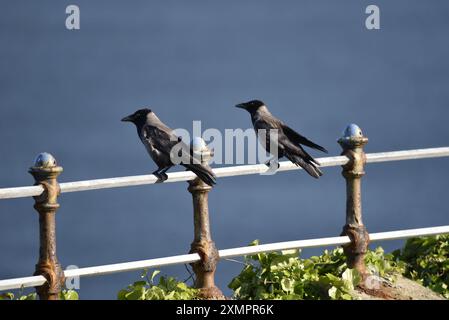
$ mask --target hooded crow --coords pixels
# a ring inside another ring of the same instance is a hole
[[[174,134],[173,130],[167,126],[149,109],[142,109],[120,120],[126,122],[131,122],[136,126],[138,135],[149,154],[158,167],[153,173],[160,181],[164,181],[168,178],[166,171],[176,164],[172,162],[172,157],[176,152],[181,160],[179,164],[194,172],[202,181],[211,186],[216,183],[216,177],[211,169],[201,164],[199,160],[193,157],[191,150],[181,139]]]
[[[250,113],[252,122],[255,130],[259,138],[265,138],[265,144],[262,144],[268,153],[275,154],[270,149],[270,145],[274,143],[270,136],[271,130],[277,130],[277,157],[281,158],[284,156],[296,165],[301,167],[310,175],[316,179],[323,175],[322,171],[318,168],[319,163],[303,149],[302,145],[327,153],[326,149],[316,144],[292,129],[271,114],[266,105],[261,100],[253,100],[248,102],[238,104],[236,107],[244,109]],[[260,130],[265,130],[266,137],[259,137]]]

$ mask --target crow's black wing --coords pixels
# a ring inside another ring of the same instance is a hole
[[[144,129],[144,137],[152,146],[152,147],[156,149],[163,154],[169,156],[172,149],[175,146],[179,143],[181,143],[180,138],[172,133],[157,127],[147,125]]]
[[[273,117],[265,117],[267,116],[255,119],[254,124],[256,131],[261,130],[266,130],[266,143],[273,143],[274,137],[269,138],[268,134],[273,134],[272,130],[277,130],[277,144],[279,148],[283,151],[294,154],[308,161],[315,161],[300,145],[296,145],[285,133],[282,127],[282,122],[277,119]],[[260,132],[257,132],[259,137]]]
[[[280,125],[280,121],[273,117],[260,116],[254,118],[253,121],[254,128],[256,135],[264,149],[273,155],[273,151],[277,148],[282,154],[283,146],[279,143],[280,135],[283,135],[282,130]],[[274,135],[276,131],[277,135],[277,141]]]
[[[282,124],[282,129],[287,137],[293,142],[296,144],[301,144],[311,148],[319,150],[323,152],[328,153],[328,151],[323,147],[317,144],[316,144],[305,137],[301,135],[291,128],[284,124]]]
[[[166,156],[171,158],[171,162],[176,159],[176,164],[180,164],[193,172],[202,180],[207,184],[211,186],[216,184],[216,175],[207,167],[202,165],[200,160],[192,156],[192,150],[178,137],[170,130],[153,126],[146,126],[145,131],[152,146]]]
[[[268,131],[273,129],[278,131],[277,143],[278,147],[286,157],[296,165],[301,167],[312,176],[318,179],[322,174],[321,170],[316,165],[320,164],[312,157],[298,144],[287,135],[282,122],[273,116],[264,116],[255,118],[253,122],[255,129],[259,136],[258,130],[264,129]],[[267,136],[267,143],[270,138]]]

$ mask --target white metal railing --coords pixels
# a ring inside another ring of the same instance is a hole
[[[199,261],[201,257],[196,253],[161,258],[121,263],[67,270],[64,273],[67,278],[76,277],[92,276],[179,264],[191,263]],[[293,249],[341,245],[350,244],[350,239],[346,236],[284,242],[220,250],[219,255],[221,259],[266,252]],[[153,175],[133,176],[60,183],[61,193],[141,185],[156,184],[157,178]],[[366,154],[366,163],[372,163],[429,158],[449,157],[449,146],[440,148],[433,148]],[[426,236],[449,233],[449,225],[440,227],[424,228],[370,234],[370,241],[375,241],[399,239],[420,236]],[[263,164],[247,165],[217,168],[213,170],[217,177],[225,177],[265,173],[269,169]],[[40,286],[46,282],[45,277],[40,275],[28,277],[0,280],[0,290],[7,290],[27,287]],[[36,196],[40,195],[44,190],[42,186],[32,186],[0,189],[0,199],[7,199]],[[164,183],[173,182],[188,181],[196,178],[195,174],[189,171],[168,173],[168,178]],[[323,167],[337,166],[346,164],[349,159],[345,156],[336,156],[317,159]],[[280,162],[279,172],[301,169],[289,161]]]
[[[132,271],[148,268],[153,268],[181,264],[191,263],[200,261],[199,255],[195,253],[152,259],[98,266],[75,269],[65,270],[65,277],[70,278],[74,277],[97,276],[121,272]],[[334,237],[283,242],[219,250],[219,255],[221,259],[225,259],[247,255],[293,249],[301,249],[317,247],[332,246],[350,244],[350,239],[346,236]],[[371,242],[386,240],[390,240],[403,239],[411,237],[436,235],[449,233],[449,226],[436,227],[404,230],[388,232],[374,233],[370,234],[370,238]],[[0,280],[0,290],[7,290],[30,287],[39,286],[46,282],[44,276],[35,276],[20,278]]]
[[[84,191],[91,190],[155,184],[158,180],[153,174],[148,175],[143,175],[111,178],[90,180],[60,183],[61,193]],[[432,148],[400,151],[373,153],[366,154],[367,159],[367,163],[374,163],[404,160],[409,160],[429,158],[445,157],[449,157],[449,147],[443,147],[439,148]],[[218,178],[245,175],[260,174],[267,171],[268,167],[263,164],[258,164],[254,165],[244,165],[238,166],[217,168],[212,169]],[[43,186],[33,186],[9,188],[4,188],[0,189],[0,199],[6,199],[37,196],[43,192]],[[187,181],[194,179],[196,177],[194,173],[190,171],[168,173],[168,178],[164,183]],[[343,165],[348,162],[348,158],[344,156],[317,158],[322,167],[329,167]],[[288,161],[282,161],[277,172],[296,170],[300,170],[301,168]]]

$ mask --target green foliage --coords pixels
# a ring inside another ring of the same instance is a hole
[[[395,258],[394,254],[390,253],[386,254],[382,247],[378,247],[374,250],[369,250],[365,257],[365,262],[368,269],[372,274],[376,274],[381,277],[390,281],[394,281],[396,275],[404,273],[406,267],[405,263]]]
[[[403,249],[393,252],[396,258],[405,262],[406,264],[404,275],[409,278],[416,281],[449,299],[449,235],[439,235],[432,237],[411,238],[407,241]]]
[[[60,294],[60,300],[79,300],[79,297],[78,293],[74,290],[62,290],[62,292]]]
[[[17,299],[14,294],[14,293],[9,292],[7,293],[0,294],[0,300],[38,300],[38,297],[36,293],[24,294],[23,295],[21,291],[17,296]],[[73,290],[63,290],[60,294],[60,300],[79,300],[79,297],[77,292]]]
[[[346,258],[341,247],[330,251],[325,250],[322,255],[304,259],[299,258],[299,251],[294,250],[284,251],[278,253],[263,253],[245,257],[245,266],[238,276],[233,279],[228,286],[234,291],[234,299],[281,299],[285,300],[294,299],[338,299],[349,300],[353,299],[352,291],[360,283],[361,278],[357,271],[348,268],[346,264]],[[413,238],[408,240],[402,250],[397,250],[390,254],[385,254],[381,247],[368,251],[365,258],[366,265],[370,272],[393,282],[396,274],[403,274],[449,299],[449,235],[440,235],[433,237]],[[156,270],[150,275],[145,271],[142,276],[142,280],[133,283],[118,293],[118,300],[187,300],[198,299],[198,290],[190,287],[172,277],[160,276],[157,284],[155,280],[160,271]],[[36,293],[24,294],[22,289],[16,294],[8,292],[0,294],[0,300],[37,300]],[[79,300],[78,293],[73,290],[62,290],[60,300]],[[258,245],[259,241],[255,241],[250,245]]]
[[[36,293],[32,293],[25,295],[19,294],[17,298],[15,297],[14,293],[8,292],[6,293],[4,293],[0,294],[0,300],[37,300],[37,295]]]
[[[160,271],[155,269],[149,278],[147,271],[144,272],[142,276],[143,280],[135,282],[119,292],[118,297],[119,300],[191,300],[197,298],[198,290],[187,286],[184,282],[180,282],[172,277],[165,277],[163,276],[159,277],[159,282],[156,284],[154,280]]]
[[[246,265],[238,276],[234,278],[228,286],[233,290],[235,299],[281,299],[285,300],[292,299],[337,299],[352,300],[351,291],[360,283],[361,278],[358,272],[347,267],[342,247],[331,251],[325,250],[321,256],[314,256],[309,259],[301,259],[297,250],[284,251],[280,253],[264,253],[245,257]],[[375,271],[381,276],[389,276],[393,273],[401,270],[400,265],[391,260],[391,255],[384,255],[382,248],[367,253],[366,261],[369,269]],[[258,241],[254,241],[251,245],[259,245]]]

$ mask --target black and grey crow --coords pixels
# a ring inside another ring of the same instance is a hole
[[[207,167],[202,165],[199,160],[194,158],[189,147],[178,137],[174,134],[173,130],[167,126],[149,109],[142,109],[122,119],[122,121],[134,123],[137,129],[138,136],[144,145],[147,151],[159,169],[152,173],[161,181],[165,181],[168,177],[166,171],[176,164],[172,163],[171,152],[177,152],[182,160],[179,164],[194,172],[199,178],[207,184],[213,186],[216,182],[216,178],[213,172]]]
[[[273,116],[263,102],[259,100],[254,100],[236,105],[236,107],[244,109],[250,113],[252,122],[256,133],[260,133],[260,130],[266,130],[265,143],[263,145],[267,152],[274,154],[274,153],[270,151],[270,144],[273,143],[270,138],[270,130],[277,130],[277,142],[278,150],[277,154],[278,158],[282,158],[284,156],[296,165],[301,167],[313,177],[318,178],[323,175],[322,171],[318,168],[319,163],[303,149],[302,145],[327,153],[326,149],[316,144],[298,133],[289,127],[280,120]]]

